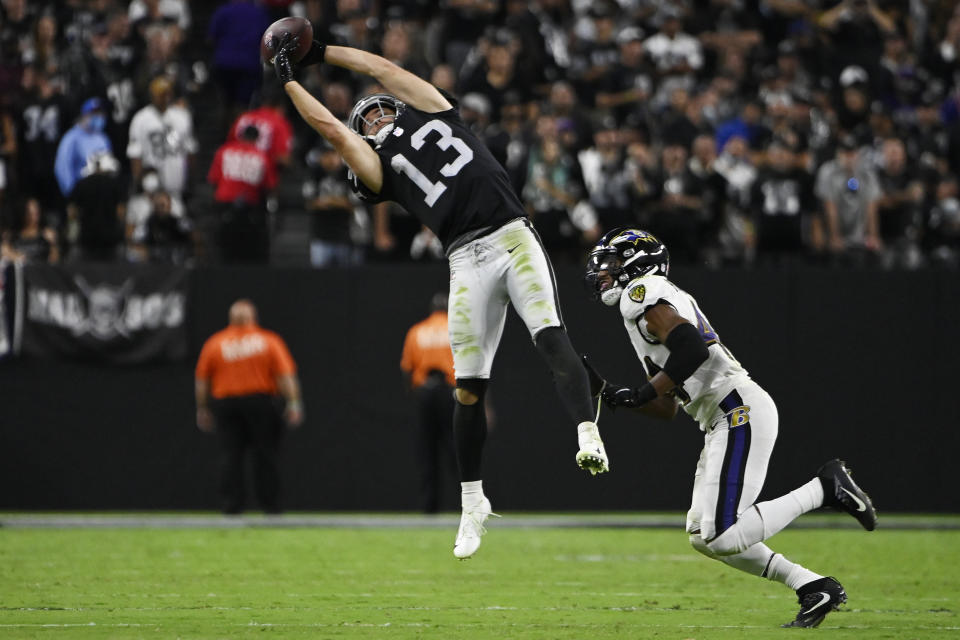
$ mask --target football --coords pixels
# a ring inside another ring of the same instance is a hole
[[[260,56],[262,61],[267,64],[272,64],[278,46],[284,35],[289,34],[295,39],[296,45],[290,56],[291,62],[297,63],[309,52],[313,41],[313,29],[311,24],[307,19],[299,17],[286,17],[272,23],[264,33],[260,42]]]

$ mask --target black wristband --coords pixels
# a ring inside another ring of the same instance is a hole
[[[661,370],[677,385],[681,384],[696,371],[698,367],[708,359],[709,353],[706,345],[698,329],[689,323],[685,322],[673,328],[668,335],[664,344],[670,351],[670,355]]]
[[[324,62],[326,45],[314,40],[310,50],[298,64],[299,67],[309,66],[315,64],[320,64]]]
[[[632,404],[626,406],[640,407],[656,399],[658,394],[653,385],[648,382],[633,390]]]

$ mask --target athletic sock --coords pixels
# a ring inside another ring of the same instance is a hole
[[[776,499],[756,504],[754,509],[748,510],[743,516],[754,517],[752,513],[757,512],[757,516],[762,518],[762,539],[766,540],[780,531],[802,514],[817,508],[823,504],[823,492],[821,483],[818,479],[814,479],[782,497]]]
[[[461,499],[462,507],[474,506],[480,502],[483,498],[482,480],[477,480],[475,481],[461,482],[461,490],[462,488]]]
[[[811,571],[800,565],[792,562],[787,559],[781,554],[775,553],[769,562],[764,576],[773,581],[779,582],[795,590],[808,583],[824,577]]]

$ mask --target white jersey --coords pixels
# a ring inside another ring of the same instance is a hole
[[[659,303],[666,303],[672,306],[680,316],[697,328],[708,348],[708,359],[688,378],[680,386],[676,394],[686,412],[700,424],[702,430],[706,429],[717,413],[719,404],[736,385],[746,382],[749,378],[748,373],[724,346],[693,298],[666,278],[659,275],[646,275],[632,281],[625,287],[620,300],[620,310],[628,333],[634,348],[641,362],[648,356],[653,363],[662,368],[671,352],[648,329],[645,314],[647,309]]]
[[[140,159],[144,168],[151,167],[156,169],[162,185],[166,191],[178,195],[184,191],[187,183],[187,156],[196,151],[196,143],[193,136],[192,125],[192,117],[189,111],[177,105],[170,106],[162,113],[152,104],[143,108],[135,114],[130,125],[127,157]]]

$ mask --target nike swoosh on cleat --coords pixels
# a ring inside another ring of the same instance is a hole
[[[830,595],[825,592],[820,592],[822,596],[822,600],[806,611],[803,615],[808,615],[821,606],[827,603],[830,599]]]
[[[515,250],[520,246],[522,246],[519,244],[507,250],[508,253],[512,253]]]
[[[858,512],[863,512],[867,509],[865,503],[854,494],[848,490],[844,487],[840,487],[843,491],[849,495],[856,503]]]

